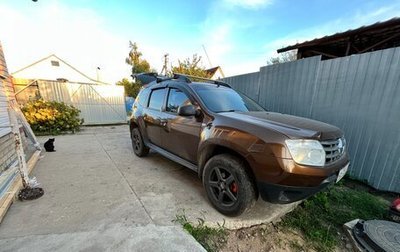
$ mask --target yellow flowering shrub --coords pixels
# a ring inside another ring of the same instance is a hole
[[[28,102],[22,109],[23,112],[27,120],[34,132],[38,133],[53,134],[59,134],[65,132],[74,132],[79,130],[80,126],[84,120],[79,118],[80,110],[71,105],[66,104],[62,102],[50,101],[45,101],[40,99],[35,101]]]

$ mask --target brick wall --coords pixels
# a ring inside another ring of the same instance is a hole
[[[1,43],[0,41],[0,75],[3,83],[3,87],[7,96],[8,96],[8,99],[15,99],[15,93],[13,85],[12,86],[11,76],[8,71],[7,66],[4,55]]]
[[[0,130],[0,175],[1,177],[1,172],[8,168],[16,159],[15,145],[13,136],[10,132],[10,128],[3,128],[9,125],[10,123],[7,110],[9,98],[14,98],[14,93],[11,85],[10,78],[7,67],[3,52],[1,42],[0,44],[0,126],[2,126]]]
[[[11,82],[11,78],[8,72],[2,48],[1,43],[0,44],[0,127],[0,187],[3,191],[8,184],[9,179],[13,174],[8,172],[4,172],[16,161],[17,161],[17,157],[15,149],[15,141],[12,133],[10,132],[11,128],[7,127],[10,123],[9,117],[7,109],[8,107],[8,103],[11,99],[15,99],[14,90]],[[23,139],[24,146],[26,146],[26,139]],[[0,195],[3,193],[0,191]]]
[[[10,128],[7,128],[8,125],[10,125],[10,122],[7,110],[8,105],[9,97],[13,96],[13,89],[11,89],[10,82],[10,76],[9,76],[1,45],[1,42],[0,44],[0,137],[4,136],[10,132]]]
[[[10,133],[0,138],[0,173],[11,166],[17,159],[16,153],[15,150],[15,144],[13,134]]]

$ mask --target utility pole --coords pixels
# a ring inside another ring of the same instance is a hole
[[[202,45],[203,49],[207,58],[208,62],[211,68],[212,67],[213,67],[207,52],[205,47],[203,43]]]
[[[101,69],[99,68],[101,67],[98,67],[96,68],[97,82],[101,81],[100,80],[100,73],[99,73]]]
[[[161,73],[162,75],[163,71],[166,76],[168,72],[168,58],[169,54],[167,52],[164,56],[164,62],[163,67]]]

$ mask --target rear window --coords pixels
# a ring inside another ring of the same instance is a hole
[[[150,98],[149,104],[149,108],[157,110],[161,110],[161,108],[163,104],[164,99],[166,91],[165,87],[164,89],[157,89],[152,91]]]

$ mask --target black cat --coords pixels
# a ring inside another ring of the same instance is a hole
[[[55,152],[55,145],[54,147],[55,138],[50,138],[49,140],[44,143],[44,147],[47,153],[48,152]]]

